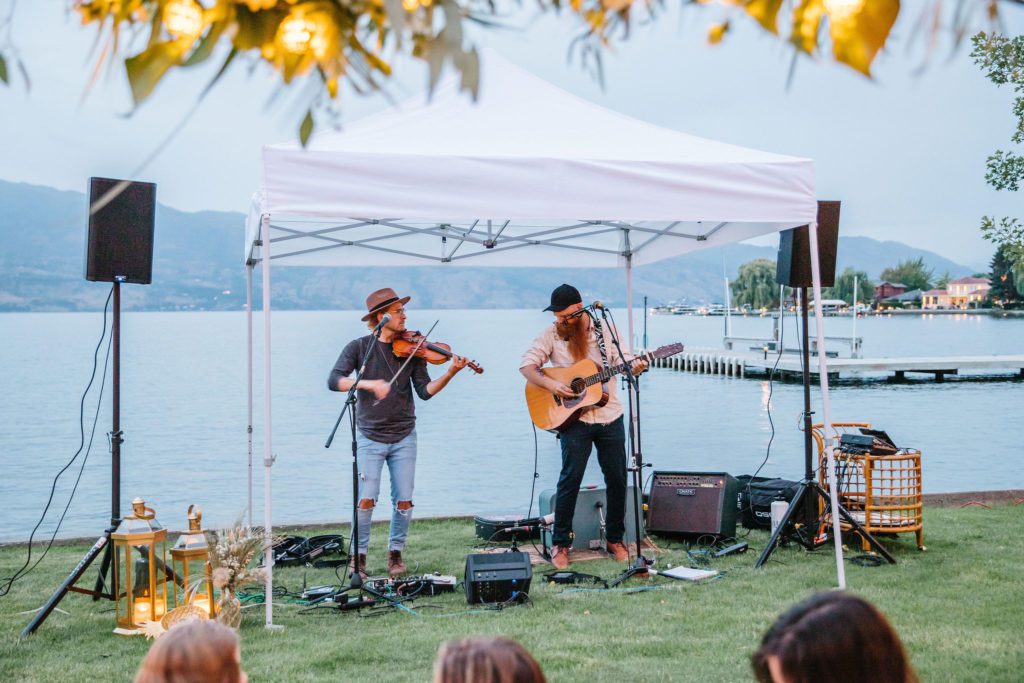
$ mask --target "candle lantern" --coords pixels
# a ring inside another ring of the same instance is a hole
[[[133,512],[125,517],[111,535],[115,552],[114,575],[117,627],[114,632],[123,635],[133,635],[141,632],[147,621],[159,621],[166,611],[166,582],[167,576],[166,553],[166,531],[155,518],[154,510],[145,506],[144,499],[136,498],[132,502]]]
[[[202,512],[200,506],[192,505],[188,508],[189,531],[181,535],[174,546],[170,551],[175,578],[175,587],[173,594],[175,607],[191,604],[202,609],[211,617],[215,615],[214,593],[209,563],[209,550],[204,530],[201,527]]]

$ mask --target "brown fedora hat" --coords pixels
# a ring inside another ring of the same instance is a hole
[[[374,314],[387,308],[396,303],[404,304],[411,300],[410,296],[399,298],[395,291],[390,288],[383,288],[373,292],[367,297],[366,302],[368,313],[362,317],[362,321],[368,321]]]

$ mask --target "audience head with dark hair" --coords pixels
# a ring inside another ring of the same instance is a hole
[[[523,646],[515,641],[505,638],[472,637],[443,644],[439,650],[434,667],[434,683],[545,683],[545,677],[538,663]]]
[[[764,683],[916,683],[917,678],[909,663],[899,638],[883,614],[865,599],[843,592],[828,592],[815,595],[783,613],[764,636],[760,648],[752,657],[752,664],[757,680]]]
[[[215,621],[204,620],[178,624],[171,628],[156,641],[144,659],[134,679],[134,683],[247,683],[248,677],[241,668],[240,646],[238,637],[232,629]]]

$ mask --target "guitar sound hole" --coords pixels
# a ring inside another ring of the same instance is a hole
[[[574,394],[578,395],[582,395],[587,390],[586,382],[581,378],[576,378],[571,382],[570,386]]]

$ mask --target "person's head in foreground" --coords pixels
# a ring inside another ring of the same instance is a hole
[[[439,650],[434,667],[434,683],[545,683],[545,677],[539,665],[524,647],[515,641],[500,637],[474,637],[444,643]]]
[[[917,678],[909,663],[899,638],[883,614],[874,606],[862,598],[842,592],[828,592],[815,595],[793,607],[781,615],[764,636],[760,648],[751,658],[756,679],[762,683],[849,683],[870,681],[874,683],[916,683]]]
[[[232,629],[215,621],[204,620],[182,623],[172,627],[155,642],[144,659],[134,679],[135,683],[247,683],[248,677],[242,669],[239,639]]]

